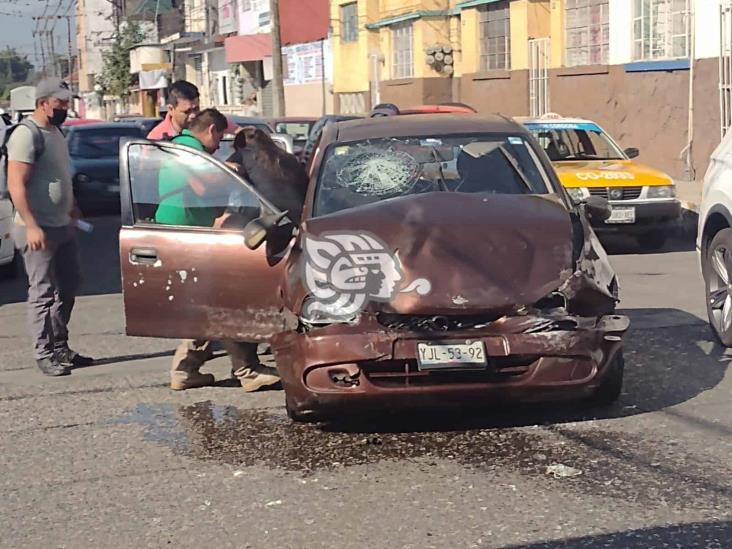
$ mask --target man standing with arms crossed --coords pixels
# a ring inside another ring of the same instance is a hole
[[[37,365],[44,374],[51,376],[67,375],[71,367],[90,366],[94,360],[76,353],[68,347],[68,326],[81,278],[81,272],[74,223],[80,216],[74,200],[68,149],[65,139],[59,128],[66,118],[72,93],[59,79],[44,79],[36,86],[36,108],[26,123],[15,129],[7,144],[8,156],[8,189],[16,211],[14,234],[16,245],[22,252],[29,283],[28,298],[29,321]],[[37,150],[38,143],[43,143],[42,152]]]

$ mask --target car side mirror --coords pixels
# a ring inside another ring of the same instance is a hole
[[[266,240],[271,230],[278,225],[281,220],[285,218],[288,212],[287,211],[274,214],[263,215],[258,218],[251,221],[244,228],[243,233],[246,246],[251,250],[255,250],[261,246]]]
[[[611,206],[606,198],[597,196],[588,196],[583,203],[585,213],[590,220],[597,221],[606,221],[611,215],[612,210]]]
[[[640,154],[640,152],[638,148],[626,148],[624,152],[626,156],[630,159],[637,158]]]

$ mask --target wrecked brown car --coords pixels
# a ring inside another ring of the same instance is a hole
[[[608,217],[609,204],[600,198],[573,206],[546,157],[526,130],[506,118],[443,114],[381,118],[338,123],[326,128],[316,152],[302,220],[289,220],[255,189],[221,163],[204,154],[169,143],[138,141],[125,144],[121,166],[123,224],[120,239],[127,331],[129,335],[270,341],[284,385],[288,413],[294,420],[313,420],[363,409],[433,405],[586,398],[602,405],[617,399],[623,380],[622,338],[630,322],[616,313],[618,281],[587,219]],[[193,177],[212,182],[211,191],[195,203],[233,212],[239,224],[222,228],[166,226],[153,223],[160,163],[173,161]]]

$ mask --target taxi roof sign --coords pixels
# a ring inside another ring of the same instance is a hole
[[[553,119],[551,120],[563,119],[564,117],[556,113],[551,112],[547,113],[546,113],[539,117],[539,119],[544,120],[548,120]]]

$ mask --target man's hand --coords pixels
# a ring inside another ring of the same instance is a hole
[[[83,218],[83,214],[78,205],[74,204],[70,212],[70,217],[74,220],[78,220]]]
[[[26,231],[27,244],[30,250],[35,251],[45,250],[47,247],[47,243],[46,236],[43,230],[39,227],[35,226],[36,227],[28,227]]]
[[[225,163],[229,168],[238,173],[241,168],[241,166],[239,163],[227,161]]]
[[[213,226],[213,228],[218,229],[222,228],[224,224],[229,218],[232,215],[229,213],[225,213],[219,217],[215,219]]]

